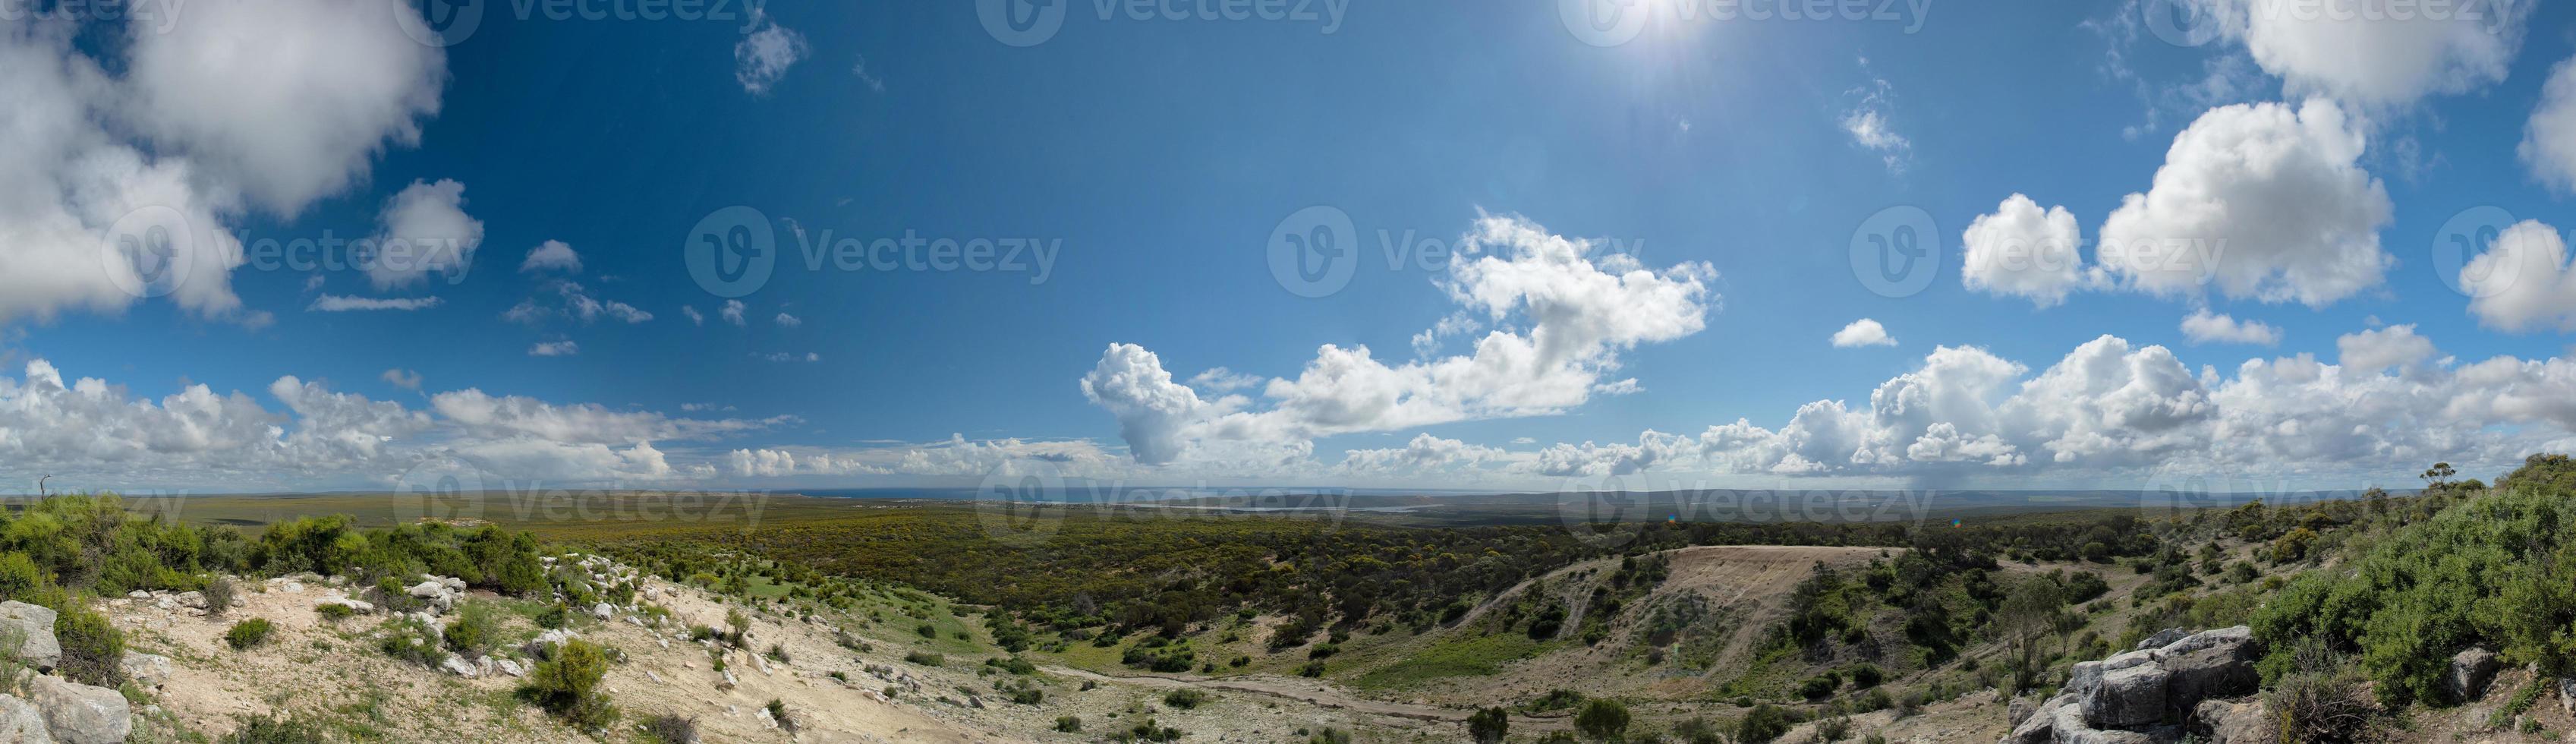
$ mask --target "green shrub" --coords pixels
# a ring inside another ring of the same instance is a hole
[[[1736,734],[1738,741],[1748,744],[1761,744],[1772,741],[1785,734],[1795,723],[1791,711],[1766,703],[1756,706],[1738,722]]]
[[[498,620],[492,607],[484,602],[471,602],[462,606],[454,620],[443,630],[442,637],[447,650],[469,658],[478,658],[489,652],[496,640]]]
[[[1058,732],[1077,733],[1082,730],[1082,721],[1078,716],[1070,715],[1061,715],[1055,721],[1054,730]]]
[[[792,735],[800,728],[799,722],[785,705],[781,699],[773,698],[763,707],[781,729]]]
[[[1469,716],[1466,722],[1470,738],[1478,744],[1498,744],[1506,739],[1509,727],[1509,714],[1505,709],[1498,707],[1488,707],[1480,709]]]
[[[1593,699],[1586,702],[1575,718],[1575,727],[1586,736],[1599,741],[1614,741],[1622,739],[1630,723],[1630,715],[1625,706],[1615,701],[1603,699]]]
[[[935,667],[944,666],[945,660],[942,654],[915,651],[907,654],[904,658],[907,662],[919,665]]]
[[[346,604],[333,602],[318,605],[316,609],[318,616],[325,621],[335,623],[344,620],[357,614],[355,608]]]
[[[598,689],[610,663],[606,654],[600,646],[584,640],[574,639],[561,644],[545,659],[537,663],[522,691],[542,708],[575,724],[588,728],[604,727],[616,717],[606,697]]]
[[[2508,665],[2537,664],[2545,676],[2562,676],[2576,671],[2576,635],[2564,631],[2576,623],[2576,589],[2564,578],[2576,574],[2576,496],[2534,481],[2454,503],[2428,520],[2398,529],[2341,570],[2302,573],[2253,614],[2252,626],[2271,651],[2260,665],[2268,682],[2301,670],[2294,653],[2312,638],[2330,655],[2356,655],[2382,702],[2440,701],[2443,677],[2454,654],[2471,645],[2496,643]]]
[[[253,617],[238,622],[228,629],[224,636],[227,644],[236,650],[245,650],[262,644],[270,638],[274,630],[273,624],[268,619]]]
[[[1171,691],[1164,696],[1163,701],[1167,706],[1177,709],[1186,710],[1194,709],[1208,700],[1208,696],[1203,692],[1194,688],[1179,688]]]
[[[447,654],[442,647],[442,637],[438,632],[417,619],[402,617],[387,622],[380,628],[381,636],[378,641],[378,649],[390,657],[435,668],[446,660]]]
[[[644,725],[644,732],[648,741],[660,744],[693,744],[700,741],[697,729],[697,719],[668,714],[664,714],[648,720]]]
[[[539,610],[532,619],[533,623],[542,629],[558,629],[566,627],[569,621],[569,614],[567,608],[561,604],[550,604]]]
[[[46,575],[26,553],[14,551],[0,554],[0,601],[28,601],[35,597],[36,591],[50,583]]]
[[[206,604],[206,609],[209,617],[220,617],[236,604],[238,591],[234,580],[226,576],[218,575],[206,582],[200,593]]]
[[[84,606],[73,605],[57,608],[56,636],[62,652],[57,671],[67,679],[85,684],[113,688],[121,686],[125,679],[121,661],[125,648],[125,638],[105,616]]]

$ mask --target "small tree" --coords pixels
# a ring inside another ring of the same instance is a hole
[[[1587,702],[1574,719],[1576,728],[1586,736],[1599,741],[1614,741],[1623,737],[1630,723],[1630,714],[1623,705],[1615,701],[1603,699],[1594,699]]]
[[[2013,692],[2017,693],[2030,688],[2035,681],[2036,650],[2040,641],[2056,630],[2056,618],[2064,603],[2063,595],[2056,581],[2043,576],[2031,576],[2014,585],[1995,617],[1996,625],[2013,650]]]
[[[1479,744],[1497,744],[1504,741],[1509,727],[1509,716],[1506,709],[1499,707],[1488,707],[1479,710],[1469,716],[1466,723],[1471,738]]]

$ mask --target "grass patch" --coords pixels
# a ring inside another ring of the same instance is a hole
[[[1394,663],[1373,669],[1357,678],[1356,684],[1363,689],[1382,689],[1398,687],[1438,678],[1497,674],[1507,662],[1535,657],[1555,647],[1558,643],[1535,641],[1517,633],[1506,633],[1437,643]]]

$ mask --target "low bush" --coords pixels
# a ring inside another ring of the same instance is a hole
[[[105,616],[84,606],[57,607],[56,637],[61,650],[58,672],[67,679],[85,684],[113,688],[121,686],[125,679],[122,663],[125,646],[125,637]]]
[[[220,617],[237,604],[238,589],[234,580],[227,576],[217,575],[208,581],[200,591],[209,617]]]
[[[235,623],[224,635],[227,644],[236,650],[245,650],[265,643],[272,635],[274,631],[273,623],[267,619],[254,617]]]
[[[441,634],[447,650],[471,659],[480,657],[489,652],[496,641],[498,621],[491,606],[479,601],[462,606],[456,617]]]
[[[334,602],[321,604],[316,607],[317,615],[327,622],[336,623],[358,614],[355,608],[346,604]]]
[[[603,728],[616,717],[607,696],[598,689],[610,663],[602,647],[588,641],[576,639],[560,644],[548,658],[538,662],[521,691],[544,710],[586,728]]]
[[[442,648],[442,634],[416,619],[405,617],[387,622],[380,628],[378,650],[393,658],[435,668],[447,660],[447,652]]]
[[[660,744],[694,744],[700,741],[697,729],[697,718],[665,714],[649,719],[644,725],[644,732],[648,741]]]
[[[1207,701],[1208,697],[1204,692],[1194,688],[1180,688],[1167,693],[1162,700],[1168,706],[1176,709],[1185,710],[1194,709]]]

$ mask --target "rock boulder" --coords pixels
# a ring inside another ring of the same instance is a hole
[[[61,650],[55,632],[57,615],[52,609],[17,601],[0,602],[0,634],[14,634],[20,639],[17,654],[21,661],[40,671],[50,671],[60,662]]]
[[[29,686],[35,706],[41,711],[52,739],[69,744],[116,744],[124,741],[132,731],[132,721],[128,701],[117,690],[74,683],[53,676],[38,676]]]

